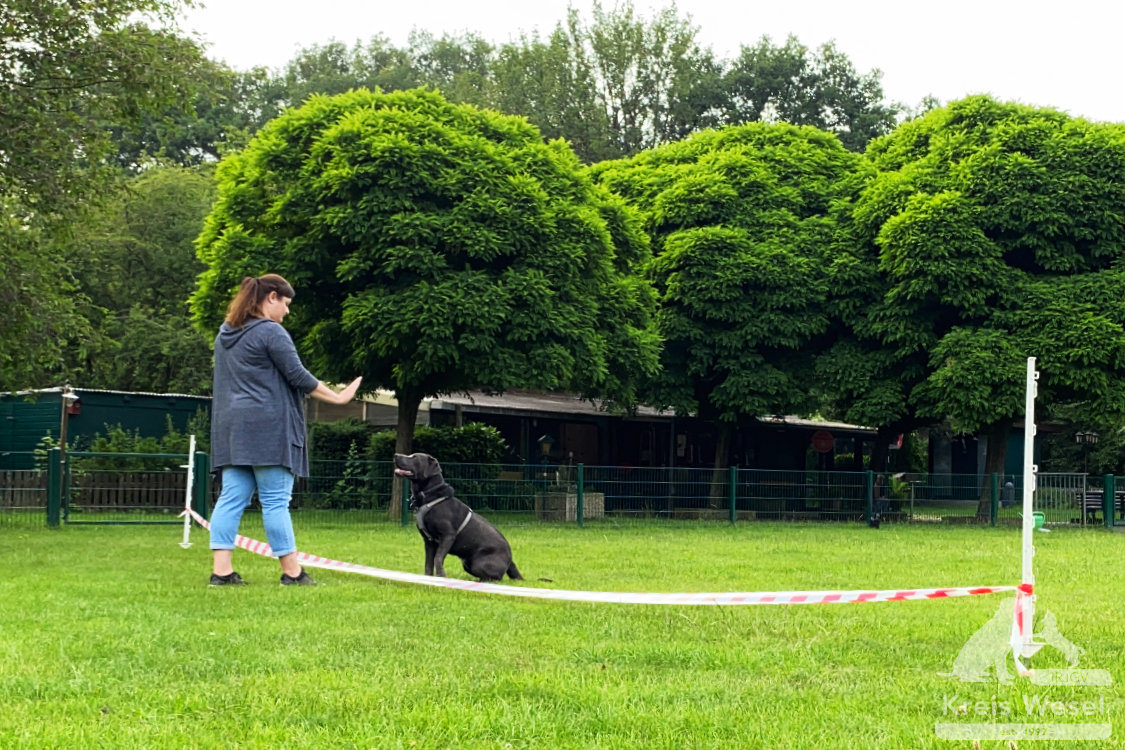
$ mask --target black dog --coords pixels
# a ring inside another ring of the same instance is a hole
[[[506,539],[493,525],[456,498],[453,488],[445,482],[439,463],[434,457],[424,453],[402,454],[394,455],[395,474],[410,478],[412,490],[409,506],[425,544],[425,574],[445,577],[444,558],[451,553],[460,558],[467,573],[482,580],[501,580],[506,573],[511,579],[522,580],[522,576],[513,561],[511,549]]]

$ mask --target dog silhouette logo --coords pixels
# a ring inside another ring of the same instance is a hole
[[[987,682],[990,667],[995,679],[1005,685],[1014,679],[1007,666],[1014,661],[1011,639],[1015,605],[1015,596],[1002,601],[995,614],[969,638],[958,654],[949,673],[937,673],[941,676],[956,677],[963,682]],[[1046,611],[1033,633],[1040,643],[1054,648],[1062,653],[1071,669],[1077,666],[1079,658],[1085,651],[1060,633],[1055,616],[1050,611]]]

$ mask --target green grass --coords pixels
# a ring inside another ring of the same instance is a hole
[[[971,746],[936,739],[934,722],[969,720],[942,714],[951,695],[958,706],[1040,695],[1067,702],[1104,698],[1108,715],[1081,720],[1115,723],[1114,737],[1078,747],[1117,747],[1125,733],[1121,686],[1048,689],[1031,685],[968,684],[945,676],[962,646],[996,611],[1003,594],[934,601],[808,606],[666,607],[529,600],[393,583],[353,574],[314,570],[321,587],[279,587],[277,563],[237,550],[236,567],[252,586],[208,589],[209,556],[206,533],[194,528],[192,548],[179,548],[180,529],[168,527],[81,526],[54,530],[0,526],[0,748],[914,748]],[[504,527],[529,586],[630,591],[732,591],[925,587],[1019,583],[1019,531],[1009,528],[886,525],[877,531],[855,524],[605,522],[578,528],[525,523]],[[1064,635],[1087,650],[1079,666],[1108,669],[1118,683],[1125,679],[1125,592],[1121,580],[1125,534],[1061,529],[1036,536],[1038,612],[1054,611]],[[302,549],[331,558],[421,573],[422,549],[416,530],[386,524],[298,527]],[[1045,648],[1037,667],[1065,666],[1058,652]],[[1018,715],[1016,721],[1079,721]],[[462,577],[459,560],[449,560],[448,572]]]

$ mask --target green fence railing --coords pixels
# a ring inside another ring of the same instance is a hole
[[[878,474],[874,472],[728,468],[448,463],[442,465],[445,478],[472,509],[512,520],[559,521],[582,525],[602,519],[650,518],[718,520],[732,522],[755,520],[865,522],[878,512],[883,522],[1019,525],[1022,517],[1023,477],[999,475],[929,474]],[[185,504],[187,455],[102,453],[52,450],[36,457],[35,469],[4,470],[0,463],[0,523],[34,516],[52,526],[79,523],[174,523]],[[396,479],[391,462],[351,460],[311,462],[311,476],[296,480],[292,504],[294,523],[354,523],[396,520],[405,525],[412,523],[407,508],[409,483]],[[1125,484],[1112,475],[1093,477],[1081,473],[1038,474],[1033,505],[1049,525],[1112,526],[1125,516]],[[191,507],[206,517],[219,491],[218,481],[211,475],[209,454],[195,453]]]

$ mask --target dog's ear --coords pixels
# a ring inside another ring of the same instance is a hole
[[[439,461],[431,455],[426,454],[427,464],[426,476],[434,476],[441,472]]]

